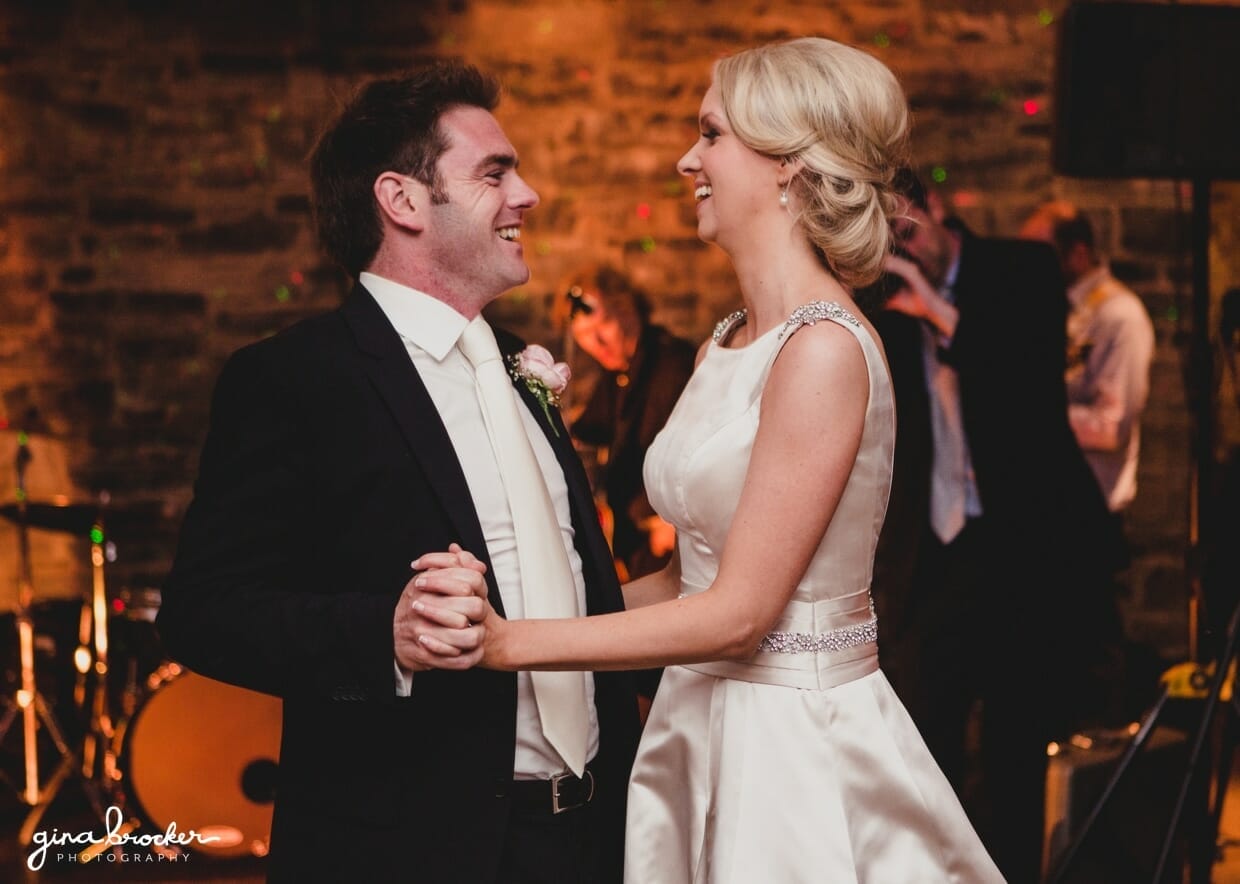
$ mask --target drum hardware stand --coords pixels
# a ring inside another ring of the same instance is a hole
[[[18,434],[18,450],[15,458],[17,477],[16,491],[19,564],[19,587],[16,623],[18,631],[21,683],[14,699],[2,698],[8,708],[0,720],[0,740],[5,736],[16,717],[20,714],[22,721],[23,754],[25,781],[21,797],[32,809],[21,829],[23,845],[30,843],[35,828],[52,800],[76,764],[76,757],[65,741],[63,731],[46,700],[38,690],[35,671],[34,626],[30,611],[33,599],[33,586],[28,533],[27,500],[24,477],[31,455],[27,446],[28,438],[24,432]],[[40,720],[61,757],[60,763],[45,785],[40,785],[38,750],[38,731]]]
[[[93,626],[93,648],[78,647],[77,656],[82,660],[92,659],[96,686],[92,697],[91,714],[86,730],[87,735],[84,747],[82,773],[89,779],[93,774],[97,757],[103,764],[101,771],[106,777],[113,770],[109,748],[115,733],[107,705],[108,653],[107,610],[103,569],[104,559],[102,547],[103,527],[97,521],[91,528],[92,595],[90,605],[90,621]],[[87,619],[84,610],[83,621]]]
[[[107,822],[105,799],[111,796],[120,777],[114,745],[115,729],[109,706],[108,663],[109,648],[104,545],[105,536],[102,520],[96,519],[90,530],[92,577],[92,597],[83,607],[79,632],[80,644],[73,655],[79,678],[74,692],[80,706],[85,706],[87,673],[93,673],[93,684],[89,699],[91,715],[86,725],[78,778],[88,801],[100,822]],[[105,842],[79,852],[80,860],[84,862],[113,848]],[[137,820],[126,819],[115,831],[123,836],[138,828]],[[21,832],[22,844],[28,843],[33,836],[33,826],[27,825]],[[100,498],[105,503],[106,495]]]

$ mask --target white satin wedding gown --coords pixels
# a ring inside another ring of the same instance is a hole
[[[625,884],[821,884],[944,882],[983,884],[1003,881],[906,711],[878,666],[876,621],[869,594],[873,557],[890,490],[895,426],[894,403],[884,355],[866,327],[836,304],[818,301],[798,309],[788,321],[741,348],[721,345],[745,317],[736,313],[721,323],[665,427],[648,451],[644,476],[651,503],[677,529],[685,595],[702,592],[712,583],[746,474],[768,372],[781,347],[802,325],[831,320],[853,332],[866,358],[870,390],[861,448],[831,525],[779,622],[751,660],[667,667],[643,734],[629,789]]]

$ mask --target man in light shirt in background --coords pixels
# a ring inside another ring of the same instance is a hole
[[[1154,350],[1154,329],[1147,310],[1137,295],[1117,280],[1097,250],[1093,228],[1088,218],[1069,202],[1054,201],[1043,204],[1022,226],[1021,236],[1050,243],[1056,249],[1066,281],[1070,310],[1067,323],[1068,344],[1066,374],[1070,425],[1107,499],[1111,513],[1120,514],[1136,495],[1141,415],[1148,397],[1150,367]]]

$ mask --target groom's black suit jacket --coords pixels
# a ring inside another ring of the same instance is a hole
[[[483,670],[415,673],[409,698],[394,695],[393,613],[415,557],[458,542],[487,562],[491,604],[503,611],[476,511],[448,434],[401,340],[368,292],[359,285],[341,308],[234,353],[220,374],[193,501],[187,512],[175,561],[163,591],[157,627],[172,656],[203,675],[283,697],[284,717],[270,868],[271,880],[492,882],[509,814],[516,715],[516,674]],[[599,673],[594,677],[602,744],[594,761],[598,793],[588,811],[602,819],[608,833],[608,865],[621,872],[625,788],[639,732],[634,696],[626,673]],[[519,385],[565,471],[590,614],[619,610],[623,604],[608,547],[599,527],[586,477],[557,412],[552,433],[534,399]],[[501,350],[511,354],[522,346],[512,335],[496,330]]]

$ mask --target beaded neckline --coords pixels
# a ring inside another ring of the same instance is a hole
[[[847,322],[855,327],[861,327],[860,321],[836,302],[828,302],[816,300],[798,307],[785,322],[780,332],[781,338],[790,331],[801,325],[812,325],[819,321],[826,320],[839,320]]]
[[[743,308],[730,313],[717,323],[712,333],[712,338],[716,344],[719,344],[728,337],[735,328],[743,324],[747,319],[747,309]]]
[[[791,330],[802,325],[813,325],[818,321],[832,319],[845,321],[856,327],[860,327],[861,323],[855,316],[835,302],[816,300],[797,307],[783,325],[779,334],[781,338]],[[735,329],[746,322],[748,314],[747,309],[743,308],[731,313],[718,322],[713,331],[712,338],[716,344],[720,344],[730,336]]]

